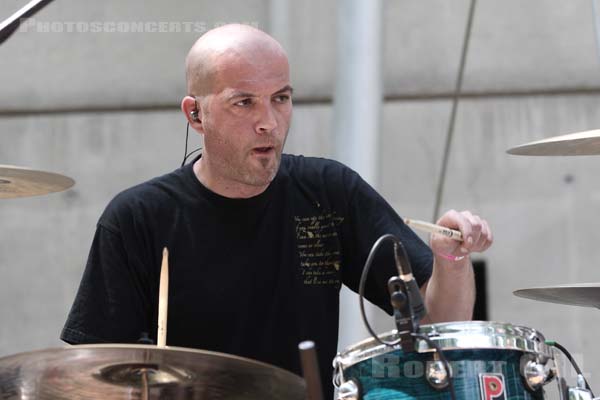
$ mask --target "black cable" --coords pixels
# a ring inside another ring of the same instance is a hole
[[[444,185],[449,156],[454,130],[459,97],[461,92],[465,66],[468,52],[468,47],[470,39],[475,8],[476,0],[471,0],[468,19],[464,39],[458,75],[456,82],[453,98],[452,108],[450,121],[448,127],[442,162],[435,200],[434,213],[432,221],[434,222],[439,218],[439,214],[443,192]]]
[[[386,346],[394,347],[400,344],[401,338],[392,342],[387,342],[381,339],[373,330],[368,321],[364,307],[364,293],[368,274],[374,258],[377,251],[383,242],[390,239],[395,245],[399,245],[403,252],[403,256],[408,258],[401,242],[392,234],[386,234],[377,240],[371,249],[362,272],[359,287],[359,300],[362,322],[371,335],[377,342]],[[411,332],[411,336],[423,339],[439,354],[448,375],[450,395],[452,400],[456,400],[456,396],[452,380],[450,365],[439,346],[426,335]],[[398,253],[395,252],[396,258]]]
[[[203,149],[200,147],[187,154],[187,155],[184,159],[182,163],[182,167],[190,156],[191,157],[194,153],[200,152]]]
[[[381,344],[388,346],[396,346],[401,343],[401,339],[391,342],[387,342],[379,338],[370,325],[367,318],[364,307],[364,294],[367,277],[370,268],[376,252],[383,241],[391,240],[395,243],[397,239],[393,234],[386,234],[377,240],[371,249],[362,272],[359,287],[359,304],[363,323],[371,335],[375,340]]]
[[[186,132],[185,142],[184,153],[184,157],[180,167],[184,167],[185,163],[190,156],[195,153],[202,150],[202,146],[194,150],[188,154],[187,152],[188,148],[189,127],[189,122],[187,123]]]
[[[412,332],[412,336],[419,338],[427,342],[427,344],[433,348],[438,354],[446,370],[448,378],[448,386],[452,400],[456,400],[456,395],[452,379],[450,365],[448,361],[440,347],[432,340],[427,336],[423,334],[413,333]]]
[[[545,342],[547,345],[555,347],[561,351],[567,358],[571,363],[577,374],[581,376],[585,383],[586,387],[591,393],[592,397],[595,397],[591,388],[588,382],[574,359],[565,347],[561,345],[556,341],[546,340]]]
[[[188,143],[189,131],[189,123],[188,121],[186,128],[185,144],[184,149],[184,157],[181,166],[182,166],[182,168],[185,163],[187,156]]]

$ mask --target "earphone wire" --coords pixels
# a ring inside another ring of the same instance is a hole
[[[185,143],[184,152],[184,157],[180,167],[184,166],[188,158],[193,154],[202,150],[202,147],[199,147],[188,154],[188,148],[189,128],[190,125],[188,121],[186,129]]]

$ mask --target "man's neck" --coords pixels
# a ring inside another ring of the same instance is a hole
[[[210,165],[204,157],[200,157],[193,165],[193,170],[196,177],[200,182],[200,183],[213,192],[228,198],[250,198],[258,195],[264,192],[269,185],[261,186],[253,186],[225,179],[212,172]]]

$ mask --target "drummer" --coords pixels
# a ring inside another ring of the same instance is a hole
[[[292,115],[292,92],[287,55],[279,43],[267,34],[250,26],[231,24],[208,31],[193,45],[186,59],[187,93],[180,104],[185,118],[204,140],[202,155],[182,168],[119,193],[109,204],[99,220],[82,281],[61,337],[71,344],[96,343],[134,343],[146,334],[156,341],[159,277],[163,246],[169,248],[170,282],[167,345],[213,350],[248,357],[301,373],[297,345],[306,338],[316,342],[326,398],[331,398],[331,363],[337,349],[339,292],[342,283],[357,292],[362,267],[373,244],[380,236],[390,233],[400,238],[408,253],[429,313],[424,323],[471,319],[474,300],[474,280],[469,254],[486,250],[493,241],[488,222],[468,211],[448,211],[436,223],[463,232],[464,243],[433,234],[428,248],[404,223],[388,203],[353,170],[333,160],[282,154]],[[390,247],[376,257],[366,289],[366,298],[391,314],[386,282],[396,272]]]

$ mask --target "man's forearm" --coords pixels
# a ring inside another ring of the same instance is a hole
[[[452,261],[446,260],[440,257],[435,257],[432,275],[427,284],[422,290],[426,307],[428,312],[427,316],[423,319],[422,323],[433,323],[468,320],[472,319],[473,310],[475,298],[475,289],[473,268],[469,257],[459,261]]]

